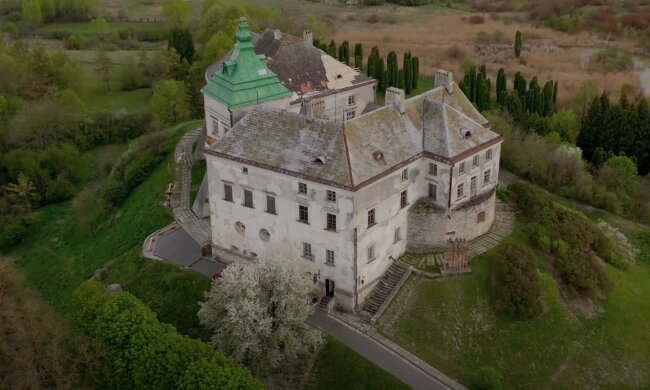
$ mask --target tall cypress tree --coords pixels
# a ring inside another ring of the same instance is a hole
[[[337,48],[335,43],[332,39],[327,50],[327,54],[335,58],[337,57]]]
[[[506,78],[504,69],[500,68],[497,73],[496,90],[496,99],[497,103],[501,106],[505,104],[506,93]]]
[[[518,59],[519,58],[521,53],[522,47],[522,36],[520,31],[518,30],[516,31],[514,47],[515,55]]]
[[[557,101],[558,91],[558,81],[555,81],[553,89],[553,103],[554,109]]]
[[[183,28],[175,27],[171,29],[168,39],[168,49],[174,48],[179,55],[181,60],[185,60],[191,65],[194,59],[195,50],[192,35],[188,28]]]
[[[410,52],[406,52],[404,53],[403,64],[405,83],[404,84],[405,94],[410,94],[412,86],[412,75],[411,56]]]
[[[548,116],[552,114],[554,110],[553,98],[553,94],[554,86],[553,80],[550,80],[545,83],[543,90],[543,98],[544,100],[542,113],[540,115],[544,116]]]
[[[378,64],[375,76],[374,78],[378,80],[379,82],[379,88],[382,93],[385,93],[387,87],[386,82],[386,78],[384,77],[385,69],[384,62],[383,58],[379,57],[378,58]]]
[[[356,45],[355,43],[354,54],[355,62],[354,66],[360,70],[358,71],[363,71],[363,60],[362,62],[363,54],[363,49],[361,44],[357,43]]]
[[[404,77],[404,70],[402,69],[401,68],[398,72],[398,78],[397,87],[401,89],[404,89],[404,82],[405,84]]]
[[[650,172],[650,111],[646,99],[640,99],[640,100],[636,107],[636,123],[634,127],[634,131],[635,135],[634,140],[634,145],[632,149],[632,154],[637,157],[639,175],[645,176]]]
[[[412,66],[412,81],[413,79],[412,87],[413,89],[417,89],[418,85],[419,73],[419,58],[417,57],[413,57],[411,62]]]

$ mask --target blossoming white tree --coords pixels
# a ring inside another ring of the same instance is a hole
[[[205,296],[206,300],[200,304],[199,316],[201,324],[213,332],[212,341],[238,361],[247,364],[255,373],[264,374],[275,370],[283,363],[291,363],[317,348],[322,339],[321,333],[304,322],[313,309],[309,295],[313,283],[306,269],[297,259],[277,254],[260,260],[255,264],[232,264],[224,272],[222,277],[214,282],[211,289]]]

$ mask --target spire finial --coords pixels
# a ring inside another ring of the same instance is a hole
[[[250,42],[251,40],[251,35],[248,23],[246,18],[244,17],[240,17],[239,21],[239,25],[236,33],[236,37],[238,42]]]

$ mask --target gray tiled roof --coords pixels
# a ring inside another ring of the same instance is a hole
[[[321,120],[308,121],[304,116],[279,109],[257,107],[244,117],[225,138],[215,143],[209,150],[227,158],[240,159],[311,178],[316,181],[322,181],[352,188],[370,180],[423,153],[430,153],[445,161],[450,161],[460,155],[488,142],[497,142],[501,137],[489,129],[487,121],[469,102],[454,83],[454,92],[450,95],[442,86],[405,101],[405,111],[402,115],[394,105],[387,105],[340,124]],[[321,155],[325,156],[325,164],[313,163]],[[461,128],[472,133],[470,137],[461,137]],[[381,152],[383,158],[375,159],[374,152]]]

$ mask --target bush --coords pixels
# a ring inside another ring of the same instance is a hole
[[[118,181],[114,181],[105,186],[102,193],[102,197],[106,204],[111,207],[118,207],[124,203],[128,197],[129,192],[124,182]]]
[[[612,241],[613,245],[611,255],[607,257],[607,261],[614,266],[621,269],[626,270],[635,264],[637,253],[638,255],[638,249],[634,247],[620,230],[601,220],[597,225],[606,236]]]
[[[74,320],[79,327],[103,345],[106,352],[104,364],[112,383],[107,386],[111,388],[143,388],[172,389],[193,384],[200,384],[196,388],[213,388],[200,385],[218,383],[218,388],[229,389],[262,389],[260,385],[247,370],[222,353],[197,340],[190,339],[177,333],[173,327],[159,322],[153,312],[139,300],[129,293],[123,292],[109,295],[102,284],[90,281],[83,284],[74,291],[72,304],[75,308]]]
[[[485,20],[483,16],[474,14],[476,15],[471,15],[468,20],[470,24],[474,25],[479,24],[481,24],[485,22]]]
[[[541,288],[538,279],[535,254],[526,247],[508,244],[501,246],[492,259],[490,274],[491,287],[494,297],[496,309],[502,313],[519,319],[536,317],[542,311],[541,296]]]
[[[474,380],[471,386],[471,390],[499,390],[503,389],[502,381],[500,373],[495,369],[491,367],[481,367],[478,371]]]

